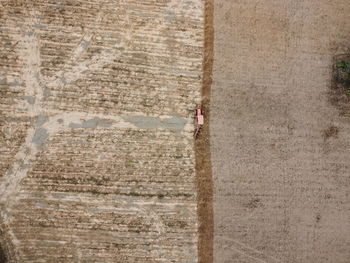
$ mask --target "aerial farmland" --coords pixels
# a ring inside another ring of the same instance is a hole
[[[91,0],[0,0],[0,263],[317,263],[350,263],[350,0]]]
[[[0,166],[1,250],[11,262],[197,262],[197,200],[195,177],[195,161],[193,137],[193,109],[199,105],[201,93],[204,28],[204,2],[200,0],[185,1],[5,1],[1,0],[0,27],[0,84],[1,88],[0,119]]]

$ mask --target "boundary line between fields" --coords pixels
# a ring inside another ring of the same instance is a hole
[[[195,143],[196,161],[197,191],[198,195],[197,202],[197,206],[199,224],[198,233],[198,263],[213,263],[213,235],[214,229],[213,206],[213,186],[211,162],[210,143],[210,134],[209,130],[210,120],[210,100],[212,80],[214,45],[214,29],[213,25],[214,9],[214,0],[205,0],[204,37],[204,48],[203,71],[203,78],[201,95],[202,97],[202,106],[205,118],[205,123],[198,138]]]

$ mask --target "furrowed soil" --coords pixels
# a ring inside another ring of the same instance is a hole
[[[264,1],[216,0],[214,4],[214,55],[212,92],[210,107],[210,135],[214,188],[214,263],[278,262],[289,263],[323,263],[327,262],[348,263],[350,256],[350,175],[350,117],[342,113],[342,108],[332,102],[333,58],[348,51],[350,40],[350,4],[349,0],[321,1],[270,0]]]
[[[0,258],[9,262],[23,263],[56,262],[143,262],[198,262],[198,230],[196,165],[193,132],[193,111],[201,102],[204,43],[204,1],[153,0],[31,1],[0,0]]]
[[[315,1],[168,0],[38,1],[0,1],[0,262],[151,262],[243,263],[247,262],[322,263],[326,262],[347,263],[350,256],[349,172],[350,168],[350,123],[348,97],[334,88],[334,67],[338,58],[348,51],[350,40],[350,4],[347,0]],[[193,108],[202,105],[205,117],[205,124],[197,140],[193,139]]]

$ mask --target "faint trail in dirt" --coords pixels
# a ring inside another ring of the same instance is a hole
[[[28,103],[28,115],[33,118],[38,118],[41,116],[46,116],[45,110],[42,108],[43,88],[43,83],[41,83],[40,70],[40,38],[34,25],[39,24],[38,18],[40,14],[31,11],[24,24],[26,25],[24,36],[19,40],[18,51],[25,64],[25,68],[23,75],[26,85],[26,97],[30,98],[33,103]],[[41,128],[40,125],[32,125],[28,130],[24,143],[14,158],[13,164],[5,176],[5,180],[0,186],[0,192],[1,194],[0,203],[6,203],[8,208],[12,196],[17,192],[20,182],[27,174],[31,167],[31,163],[39,148],[35,141],[35,136],[45,140],[50,134],[45,133],[46,129]],[[84,73],[98,69],[122,55],[123,49],[127,47],[127,43],[131,38],[131,28],[128,15],[126,15],[128,27],[126,37],[122,39],[120,43],[116,44],[112,50],[107,50],[96,56],[91,59],[86,60],[76,65],[70,72],[64,71],[58,72],[56,80],[48,81],[47,86],[53,85],[58,83],[60,85],[72,82],[80,78]],[[82,39],[72,54],[73,61],[79,58],[83,54],[82,42],[92,38],[93,33],[87,33]],[[102,16],[101,12],[97,15],[96,22],[101,21]],[[72,113],[70,117],[77,115],[81,117],[79,113]],[[65,78],[65,83],[62,83],[62,78]]]
[[[26,27],[24,36],[20,37],[18,47],[20,56],[25,64],[23,73],[23,77],[26,84],[26,88],[25,93],[32,103],[28,103],[28,115],[31,117],[38,116],[41,111],[41,100],[43,96],[43,92],[40,83],[40,62],[39,37],[36,32],[34,26],[37,22],[37,13],[31,12],[25,22]],[[10,226],[11,219],[9,214],[7,212],[15,200],[16,195],[19,189],[20,181],[26,176],[29,169],[31,159],[35,156],[37,149],[32,141],[36,133],[36,128],[33,126],[28,129],[25,141],[15,156],[12,165],[5,175],[4,180],[0,186],[0,204],[4,206],[1,212],[1,216],[5,226],[6,235],[12,240],[12,243],[15,248],[19,243],[19,241]],[[17,256],[13,253],[11,257],[15,258]],[[17,251],[17,253],[21,253],[21,251]]]
[[[81,39],[72,54],[68,63],[69,65],[69,62],[73,62],[73,63],[81,58],[81,57],[86,51],[94,35],[94,32],[90,30],[86,30],[88,31],[84,33]],[[96,17],[95,24],[101,22],[102,20],[102,15],[101,10],[97,15]]]
[[[257,262],[264,263],[268,263],[268,262],[253,256],[241,250],[234,246],[230,247],[235,250],[240,254],[244,256],[252,259]]]
[[[128,47],[132,37],[130,17],[126,7],[124,11],[125,15],[125,30],[124,37],[110,49],[105,50],[89,59],[86,59],[80,62],[79,60],[85,51],[86,53],[86,47],[84,47],[92,38],[94,34],[93,32],[89,32],[84,35],[74,51],[73,52],[70,60],[65,64],[75,63],[75,61],[79,61],[70,69],[64,69],[58,72],[54,78],[49,81],[48,86],[63,86],[67,84],[71,83],[79,79],[86,74],[94,71],[101,68],[106,65],[121,57],[125,51]],[[103,14],[99,12],[95,21],[95,23],[101,22]],[[124,7],[126,6],[125,1],[122,1]]]
[[[51,135],[59,131],[59,128],[56,124],[57,119],[67,117],[63,114],[55,118],[46,129],[42,127],[42,123],[38,123],[39,119],[47,114],[42,107],[43,89],[43,83],[41,83],[40,70],[40,38],[34,25],[39,24],[38,18],[40,13],[35,12],[31,12],[24,22],[25,28],[24,36],[20,37],[18,47],[18,52],[24,63],[23,77],[26,84],[25,95],[28,101],[28,110],[27,115],[34,119],[35,124],[28,128],[26,137],[24,142],[15,156],[12,166],[8,170],[4,177],[4,180],[0,186],[0,202],[4,207],[2,214],[3,220],[7,227],[8,234],[16,245],[18,241],[9,225],[10,219],[6,212],[15,204],[18,199],[17,193],[18,193],[21,181],[27,176],[35,157],[43,142]],[[105,51],[91,60],[87,60],[75,67],[68,77],[63,71],[60,75],[64,76],[71,82],[79,78],[83,71],[97,69],[116,58],[116,56],[121,55],[122,51],[118,50],[114,50],[111,52]],[[81,47],[81,41],[72,55],[72,59],[76,59],[81,56],[84,50]],[[116,44],[114,48],[124,48],[127,41],[123,39],[120,44]],[[68,118],[74,120],[78,117],[82,117],[81,114],[72,113]],[[92,34],[88,34],[83,37],[82,41],[91,39]],[[101,20],[101,14],[98,14],[97,21]],[[130,40],[130,33],[127,33],[127,40]]]
[[[262,252],[248,245],[238,241],[234,239],[225,237],[226,238],[221,238],[228,242],[232,242],[236,244],[236,246],[234,246],[235,249],[240,252],[247,256],[254,258],[262,262],[271,262],[272,259],[272,261],[281,263],[282,261],[280,260],[265,254]],[[258,255],[259,255],[262,257],[264,257],[264,259],[258,258]],[[244,250],[245,249],[249,252],[245,252]],[[253,256],[252,254],[258,254]]]
[[[25,22],[26,28],[25,35],[19,39],[19,43],[18,47],[20,56],[23,60],[25,65],[23,73],[23,77],[26,84],[26,96],[33,99],[33,103],[28,103],[28,115],[31,117],[39,116],[42,112],[41,101],[43,97],[43,93],[40,81],[40,50],[39,37],[35,30],[34,26],[37,22],[37,13],[31,12],[29,16],[27,17]],[[13,166],[10,168],[5,176],[5,180],[0,187],[0,191],[1,195],[0,202],[8,204],[4,207],[8,207],[12,195],[13,195],[17,192],[20,181],[25,177],[30,166],[31,159],[35,156],[37,149],[33,143],[33,139],[37,131],[35,126],[33,126],[28,129],[24,144],[20,148],[14,159]]]

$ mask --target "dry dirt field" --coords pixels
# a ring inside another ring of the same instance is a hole
[[[198,225],[194,143],[192,122],[193,110],[201,99],[204,26],[204,0],[91,0],[87,1],[73,0],[0,0],[0,216],[0,260],[6,256],[8,262],[22,263],[57,262],[131,262],[197,262]]]
[[[265,0],[215,0],[214,5],[214,56],[210,130],[214,188],[214,263],[221,263],[346,263],[350,262],[350,119],[339,115],[339,111],[329,100],[333,56],[346,51],[350,44],[350,0]]]
[[[350,45],[350,4],[349,0],[107,0],[0,0],[0,263],[67,263],[71,262],[132,263],[174,262],[187,263],[349,263],[350,255],[350,120],[332,101],[331,85],[333,56],[346,52]],[[201,103],[211,126],[206,125],[197,141],[193,140],[192,110]]]

